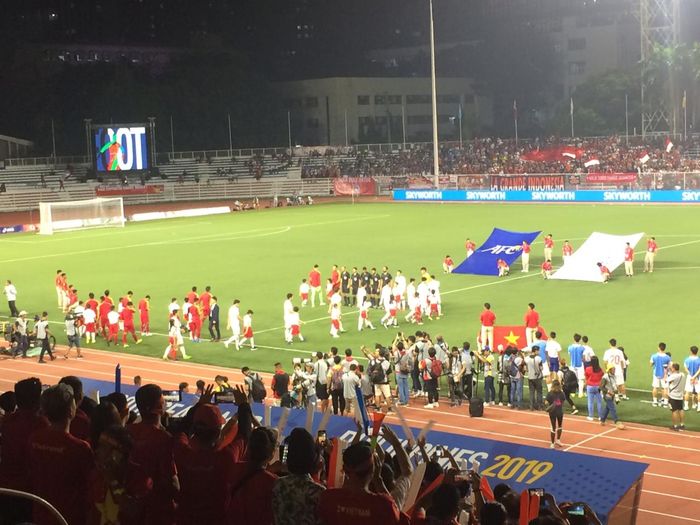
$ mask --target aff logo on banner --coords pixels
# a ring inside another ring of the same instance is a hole
[[[515,232],[494,228],[488,239],[475,251],[473,255],[461,263],[458,267],[454,269],[452,273],[463,273],[483,275],[498,275],[497,261],[502,258],[509,266],[522,254],[522,242],[526,241],[531,244],[541,232]]]
[[[100,127],[95,131],[96,171],[123,171],[148,169],[146,130],[144,126],[135,126],[131,127],[107,128]]]

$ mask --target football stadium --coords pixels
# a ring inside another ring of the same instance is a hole
[[[305,0],[272,10],[223,1],[195,13],[180,5],[167,14],[147,0],[109,19],[131,23],[98,35],[84,21],[107,17],[103,7],[13,5],[6,26],[12,39],[0,91],[6,122],[0,121],[0,261],[4,297],[0,313],[0,525],[25,523],[82,525],[240,523],[285,524],[683,524],[699,522],[694,456],[700,437],[700,363],[696,298],[700,293],[700,136],[695,129],[700,100],[700,34],[690,21],[700,13],[686,0],[500,2],[359,2],[343,9]],[[363,23],[369,36],[352,51],[341,42]],[[41,72],[47,85],[36,86],[27,68]]]

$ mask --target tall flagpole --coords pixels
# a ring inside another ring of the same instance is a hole
[[[345,137],[345,146],[348,147],[348,126],[347,113],[347,109],[345,109],[344,112],[344,117]]]
[[[231,120],[230,113],[227,114],[228,125],[229,145],[229,156],[232,157],[232,137]]]
[[[515,140],[516,148],[518,145],[518,121],[517,104],[517,100],[514,99],[513,107],[514,125],[515,136]]]
[[[171,114],[170,118],[170,122],[171,148],[171,155],[174,155],[174,138],[173,123],[173,119]]]
[[[429,0],[430,14],[430,39],[431,61],[431,78],[432,100],[432,119],[433,131],[434,183],[435,188],[439,188],[439,147],[438,142],[437,113],[436,77],[435,66],[435,50],[434,31],[433,8],[432,0]]]
[[[459,117],[459,132],[460,148],[463,148],[463,144],[462,125],[462,119],[463,115],[461,102],[460,101],[458,117]]]
[[[629,140],[629,125],[628,104],[628,95],[629,94],[625,93],[625,118],[626,140],[626,144],[628,144]]]
[[[683,100],[684,118],[684,140],[687,140],[687,92],[688,91],[684,90]]]
[[[291,113],[289,110],[287,115],[288,127],[288,142],[290,154],[291,156],[292,148],[291,125]]]
[[[574,107],[573,98],[571,98],[570,101],[570,109],[571,129],[571,136],[573,139],[574,135]]]
[[[405,151],[406,143],[406,132],[405,111],[405,105],[402,100],[402,136],[403,148]]]

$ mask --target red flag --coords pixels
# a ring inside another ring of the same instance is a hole
[[[600,161],[598,159],[594,158],[592,158],[584,163],[584,166],[587,168],[593,166],[600,165]]]
[[[329,458],[327,485],[328,488],[341,488],[343,479],[342,466],[342,458],[343,442],[336,437],[331,439],[331,450]]]
[[[386,414],[380,411],[376,411],[369,414],[372,427],[371,437],[377,437],[381,429],[382,424],[386,415]]]
[[[641,156],[640,156],[639,160],[640,164],[646,164],[650,159],[648,152],[644,151],[643,155]]]
[[[519,349],[525,347],[527,343],[525,329],[524,325],[513,325],[507,326],[494,326],[493,345],[492,350],[497,350],[500,344],[504,349],[511,345]],[[542,338],[546,340],[547,336],[546,337],[547,332],[541,326],[537,328],[542,334]],[[480,333],[477,337],[478,341],[481,343]]]
[[[488,480],[486,477],[482,476],[480,480],[480,491],[484,498],[486,502],[494,501],[495,497],[491,488]]]
[[[674,145],[670,138],[667,138],[665,144],[665,149],[667,153],[670,153],[674,146]]]
[[[536,495],[530,495],[527,489],[521,492],[520,504],[519,525],[528,525],[530,521],[538,517],[539,513],[540,497]]]

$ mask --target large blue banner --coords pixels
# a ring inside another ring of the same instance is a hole
[[[502,259],[510,266],[522,254],[522,242],[527,241],[530,245],[541,232],[515,232],[494,228],[488,239],[469,257],[453,270],[453,273],[487,275],[498,275],[497,260]]]
[[[482,475],[488,478],[492,487],[499,483],[506,483],[518,492],[528,488],[543,488],[554,495],[557,502],[585,500],[605,523],[607,516],[625,494],[643,476],[648,464],[554,450],[443,432],[432,431],[427,434],[426,450],[430,456],[438,446],[447,447],[458,462],[466,461],[469,466],[474,459],[480,463]],[[349,441],[354,437],[357,428],[352,418],[331,415],[326,429],[329,437],[337,437]],[[181,417],[198,401],[196,395],[184,394],[180,403],[168,403],[168,410],[172,416]],[[96,391],[105,396],[114,390],[114,383],[83,378],[85,394],[90,395]],[[287,435],[292,429],[306,426],[306,410],[291,410],[283,434]],[[130,408],[134,409],[136,386],[124,385],[121,390],[127,395]],[[236,412],[236,406],[222,403],[221,410],[227,420]],[[270,426],[276,427],[283,409],[272,407]],[[312,435],[316,435],[322,416],[320,412],[313,415]],[[253,404],[253,411],[260,420],[264,418],[264,407],[260,404]],[[404,435],[400,425],[389,424],[399,437]],[[543,439],[549,438],[549,428],[543,425],[542,432]],[[380,438],[378,443],[390,452],[390,447]],[[449,460],[442,458],[441,463],[445,466]],[[418,435],[419,429],[413,428],[414,435]]]
[[[659,203],[700,203],[700,191],[681,190],[639,191],[608,190],[552,191],[492,190],[412,190],[398,189],[393,191],[393,199],[399,201],[443,201],[466,202],[579,202],[598,203],[603,202],[614,203],[619,202],[632,203],[637,202],[644,203],[648,202]]]

